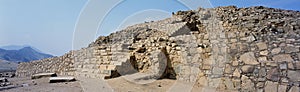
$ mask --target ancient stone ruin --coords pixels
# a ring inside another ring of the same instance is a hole
[[[85,48],[78,50],[72,51],[62,56],[35,61],[28,63],[22,63],[18,65],[17,76],[22,77],[30,76],[37,73],[49,72],[53,72],[59,75],[77,76],[89,78],[100,78],[104,79],[111,78],[138,73],[145,73],[154,78],[167,78],[190,82],[194,82],[200,86],[214,88],[221,91],[243,91],[288,92],[299,92],[300,80],[300,34],[300,12],[296,11],[284,10],[271,8],[261,7],[238,8],[234,6],[220,7],[207,9],[199,8],[198,10],[182,11],[173,14],[171,18],[158,21],[134,25],[120,31],[113,33],[108,36],[102,36]]]

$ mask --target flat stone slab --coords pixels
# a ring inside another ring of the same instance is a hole
[[[57,76],[56,73],[38,73],[40,74],[35,74],[31,76],[31,79],[36,79],[44,77],[56,77]]]
[[[74,78],[76,77],[50,77],[49,79],[49,83],[63,82],[69,82],[77,80]]]

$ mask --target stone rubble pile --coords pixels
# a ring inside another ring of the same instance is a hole
[[[42,72],[54,72],[60,75],[65,75],[78,76],[90,78],[112,78],[128,74],[139,73],[147,73],[157,75],[161,78],[170,78],[190,82],[194,82],[200,87],[214,89],[218,91],[232,91],[287,92],[299,92],[300,80],[300,45],[300,12],[270,8],[260,6],[245,8],[238,8],[234,6],[221,7],[206,9],[199,8],[198,10],[182,11],[174,13],[172,17],[164,20],[134,25],[120,31],[113,33],[108,36],[101,36],[94,42],[89,45],[89,47],[67,53],[63,56],[25,63],[21,63],[18,68],[17,73],[18,77],[23,77]],[[153,52],[163,53],[163,55],[159,54],[153,54]]]

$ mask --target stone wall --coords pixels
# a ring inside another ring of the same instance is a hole
[[[210,9],[202,9],[186,11],[179,11],[170,18],[164,20],[134,25],[110,35],[100,37],[86,48],[79,50],[70,52],[63,56],[25,63],[20,64],[17,71],[17,76],[29,76],[35,73],[44,72],[55,72],[61,75],[67,75],[80,76],[90,78],[111,78],[134,73],[147,73],[157,75],[163,70],[163,74],[158,77],[163,78],[170,78],[195,83],[204,88],[212,88],[222,91],[264,91],[266,92],[299,91],[300,62],[300,56],[299,52],[300,48],[300,13],[295,11],[284,10],[262,7],[237,8],[232,5],[227,7],[221,7]],[[165,55],[155,54],[152,52],[158,52]]]
[[[29,63],[21,63],[19,64],[16,72],[17,76],[21,77],[30,76],[37,73],[54,72],[60,75],[74,75],[75,68],[74,67],[74,61],[72,56],[72,52],[70,52],[64,55],[59,57],[55,57],[41,60],[33,61]]]

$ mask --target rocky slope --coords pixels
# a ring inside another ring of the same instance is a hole
[[[198,86],[203,91],[249,91],[282,92],[286,91],[299,92],[300,61],[300,34],[300,12],[296,11],[276,9],[259,6],[246,8],[238,8],[234,6],[227,7],[220,7],[209,9],[202,9],[186,11],[180,11],[176,13],[170,18],[164,20],[134,25],[122,30],[107,36],[101,36],[87,47],[80,50],[72,51],[63,56],[26,63],[21,63],[18,68],[17,72],[18,76],[29,76],[32,74],[42,72],[55,72],[62,75],[73,75],[78,77],[95,78],[113,78],[122,75],[137,74],[141,73],[149,75],[146,77],[133,76],[133,78],[142,79],[148,78],[152,79],[159,78],[169,78],[190,83],[191,85],[183,88],[177,86],[169,90],[182,90],[189,91],[190,87]]]

